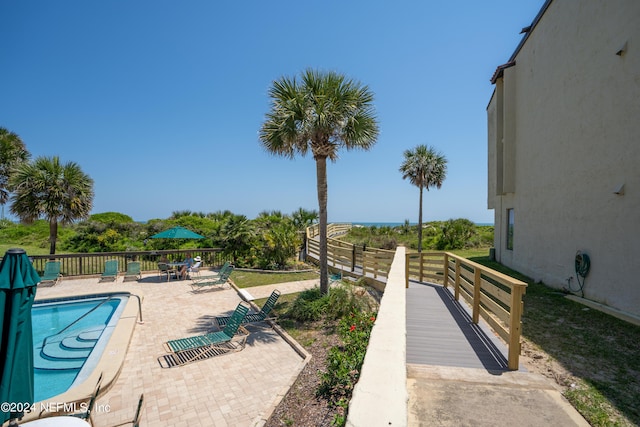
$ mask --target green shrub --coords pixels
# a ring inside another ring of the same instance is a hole
[[[475,228],[475,224],[469,220],[460,218],[461,219],[451,219],[445,222],[441,227],[442,232],[437,241],[436,246],[437,250],[443,250],[460,249],[465,248],[467,244],[476,233]]]
[[[360,297],[354,293],[354,288],[351,286],[339,286],[331,288],[328,297],[328,301],[326,307],[326,318],[330,320],[336,320],[351,314],[352,313],[372,309],[367,298]]]
[[[321,319],[325,312],[328,301],[328,297],[322,295],[318,286],[302,292],[292,303],[291,308],[287,311],[286,316],[295,320],[303,322],[317,320]]]
[[[371,310],[372,305],[369,299],[365,297],[359,296],[355,293],[352,286],[342,286],[332,287],[328,295],[322,295],[319,288],[317,287],[304,291],[294,300],[284,317],[296,320],[301,322],[319,320],[324,318],[329,321],[339,319],[355,312]]]
[[[340,320],[338,327],[338,333],[344,344],[330,349],[327,360],[327,371],[321,374],[321,383],[317,391],[318,394],[328,399],[331,404],[341,409],[334,419],[334,425],[345,425],[347,404],[344,404],[350,400],[354,388],[359,378],[371,332],[376,316],[375,312],[360,311],[351,313]]]

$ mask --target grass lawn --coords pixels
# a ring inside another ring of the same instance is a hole
[[[557,382],[565,388],[564,395],[592,426],[635,426],[640,424],[640,327],[628,323],[565,298],[563,293],[539,283],[534,283],[531,279],[490,260],[487,256],[470,258],[474,261],[529,283],[524,297],[523,334],[526,343],[543,350],[551,363],[562,367],[562,375],[554,375]]]
[[[231,275],[231,279],[239,288],[243,288],[296,281],[314,279],[319,278],[319,274],[315,271],[307,272],[288,272],[284,273],[268,272],[258,272],[234,270]]]
[[[45,255],[49,254],[49,248],[42,248],[35,246],[26,245],[6,244],[0,244],[0,257],[4,256],[7,250],[13,248],[21,248],[25,250],[28,255]],[[61,253],[60,251],[56,253]]]

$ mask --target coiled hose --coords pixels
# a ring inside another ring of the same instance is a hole
[[[590,259],[588,255],[577,250],[575,258],[575,267],[576,277],[578,285],[578,289],[574,290],[569,287],[570,292],[580,292],[582,297],[584,297],[584,293],[583,289],[584,285],[584,280],[589,272],[590,266]]]

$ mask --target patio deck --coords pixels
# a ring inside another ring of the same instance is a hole
[[[113,386],[95,402],[94,419],[96,427],[108,426],[131,420],[134,414],[140,393],[144,393],[145,401],[142,417],[142,425],[201,426],[246,426],[261,425],[279,402],[304,366],[305,360],[285,339],[268,326],[253,325],[248,328],[251,332],[244,350],[175,368],[162,369],[156,358],[164,353],[162,343],[168,340],[211,331],[213,316],[221,314],[230,314],[241,300],[234,288],[216,289],[206,292],[193,293],[187,281],[159,281],[155,275],[146,275],[139,281],[122,282],[121,277],[114,283],[98,283],[98,278],[73,280],[65,279],[57,286],[37,289],[37,299],[49,298],[87,293],[87,288],[96,293],[126,291],[143,296],[142,306],[144,323],[136,325],[121,372]],[[315,285],[314,280],[277,287],[284,293],[297,291]],[[268,295],[275,286],[251,289],[256,298]]]

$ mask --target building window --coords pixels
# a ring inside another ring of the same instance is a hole
[[[514,227],[514,210],[515,209],[511,208],[507,210],[507,231],[506,235],[507,237],[506,244],[506,248],[509,250],[513,250]]]

